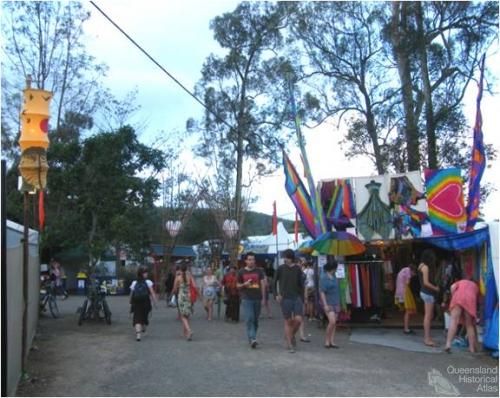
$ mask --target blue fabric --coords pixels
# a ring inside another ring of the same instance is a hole
[[[484,312],[484,319],[487,320],[492,317],[498,302],[498,296],[495,279],[493,272],[490,272],[487,280],[486,287],[485,301]]]
[[[483,346],[494,350],[498,350],[499,346],[499,311],[498,306],[493,313],[492,317],[485,322],[485,332],[483,338]]]
[[[489,242],[489,233],[488,226],[474,231],[456,234],[442,236],[419,238],[414,240],[425,242],[446,250],[463,250],[475,247],[480,248],[484,242]]]
[[[243,299],[242,302],[246,326],[247,334],[249,341],[256,340],[256,336],[258,328],[258,320],[260,315],[261,309],[261,300],[253,300]]]

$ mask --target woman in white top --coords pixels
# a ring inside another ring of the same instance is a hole
[[[148,318],[152,308],[151,303],[151,297],[156,305],[157,299],[153,289],[153,282],[148,279],[148,271],[146,267],[140,266],[137,272],[137,279],[133,281],[130,287],[130,297],[131,311],[133,314],[133,323],[136,333],[136,341],[141,341],[141,333],[146,332],[146,327],[149,323]]]
[[[304,299],[305,305],[305,315],[311,320],[315,318],[314,313],[315,290],[314,275],[314,270],[310,262],[306,262],[304,271],[305,279],[305,295]]]
[[[206,274],[203,278],[202,287],[202,292],[204,300],[204,308],[207,313],[207,318],[210,322],[212,320],[213,308],[213,304],[217,294],[217,289],[218,283],[217,278],[213,275],[213,271],[211,267],[206,269]]]

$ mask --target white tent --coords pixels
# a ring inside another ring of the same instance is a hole
[[[298,234],[298,242],[295,242],[295,233],[288,233],[282,222],[279,222],[277,228],[277,235],[270,234],[270,235],[248,237],[247,241],[245,243],[245,250],[249,251],[253,251],[257,253],[276,254],[277,252],[276,248],[280,251],[288,249],[296,250],[299,245],[304,239],[301,233]]]

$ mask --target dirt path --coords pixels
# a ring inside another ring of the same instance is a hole
[[[35,343],[37,349],[31,351],[29,359],[29,374],[32,379],[20,385],[17,396],[342,396],[346,395],[363,396],[414,396],[447,395],[436,390],[436,383],[444,378],[452,384],[461,396],[498,396],[496,391],[478,391],[479,383],[461,381],[458,374],[450,374],[450,369],[478,368],[491,369],[498,373],[498,362],[483,354],[473,355],[459,351],[451,355],[413,352],[373,345],[351,342],[346,332],[340,332],[337,341],[341,348],[337,350],[325,350],[322,345],[323,331],[308,323],[306,327],[311,336],[312,343],[300,343],[296,354],[290,354],[284,349],[282,320],[277,307],[273,307],[275,318],[262,320],[258,335],[261,344],[257,350],[251,350],[246,342],[244,323],[232,324],[219,320],[209,322],[204,319],[201,304],[197,304],[192,324],[195,333],[193,342],[186,342],[181,335],[181,327],[174,309],[167,309],[163,301],[153,313],[149,330],[141,342],[136,343],[129,315],[127,297],[108,297],[113,316],[113,324],[87,322],[78,327],[76,310],[83,301],[83,297],[70,297],[67,301],[59,301],[62,317],[56,320],[46,316],[40,317],[39,330]],[[485,388],[498,388],[498,383],[485,383]],[[429,384],[431,375],[434,383]]]

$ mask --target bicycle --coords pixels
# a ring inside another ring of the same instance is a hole
[[[88,293],[83,304],[79,309],[80,314],[78,322],[78,325],[81,326],[84,320],[92,319],[95,320],[105,320],[107,324],[111,324],[111,316],[112,314],[106,300],[106,287],[100,286],[95,282],[90,284]]]
[[[41,287],[40,292],[40,299],[39,306],[40,312],[46,312],[48,306],[50,312],[53,318],[58,318],[60,315],[56,300],[55,289],[52,282]]]

